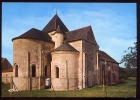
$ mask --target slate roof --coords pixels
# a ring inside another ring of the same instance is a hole
[[[106,53],[103,51],[99,50],[99,57],[101,60],[110,61],[108,62],[119,63],[116,61]]]
[[[78,52],[76,49],[67,43],[66,42],[62,42],[64,43],[58,47],[51,52],[58,51],[67,51]]]
[[[69,42],[79,40],[85,40],[89,42],[97,44],[96,40],[95,39],[94,34],[93,34],[91,26],[86,26],[88,27],[84,27],[76,30],[70,31],[66,33],[66,41]]]
[[[12,41],[16,39],[27,38],[33,39],[37,39],[49,42],[53,42],[50,36],[46,33],[34,28],[31,29],[19,36],[12,39]]]
[[[62,30],[59,25],[58,26],[55,33],[60,33],[64,34]]]
[[[61,20],[57,14],[50,20],[50,21],[43,29],[42,31],[47,33],[51,31],[53,31],[57,29],[58,25],[62,28],[60,29],[64,29],[62,30],[63,32],[64,33],[69,31],[62,21]]]

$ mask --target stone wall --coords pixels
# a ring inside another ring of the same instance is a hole
[[[15,77],[14,76],[13,81],[19,91],[24,90],[30,90],[30,80],[29,82],[30,78],[26,77],[22,77],[18,78],[19,77]],[[13,87],[15,90],[14,86]]]
[[[112,81],[111,79],[112,84],[116,84],[119,83],[119,65],[115,63],[112,63],[112,73],[111,71],[112,77]]]
[[[82,40],[78,40],[78,41],[69,42],[70,45],[74,47],[78,52],[79,50],[79,54],[78,63],[79,64],[78,67],[77,71],[78,77],[78,88],[81,89],[85,87],[85,80],[84,82],[85,78],[85,72],[84,74],[85,70],[85,58],[84,53],[82,47]]]
[[[17,76],[21,77],[26,76],[24,77],[31,76],[31,72],[32,71],[28,69],[31,69],[32,64],[36,65],[37,71],[36,70],[36,75],[39,76],[39,75],[43,76],[43,70],[45,65],[49,65],[47,64],[50,62],[46,63],[47,61],[47,53],[48,55],[54,46],[55,45],[44,41],[43,41],[31,39],[17,39],[13,41],[13,51],[14,63],[18,63],[17,64],[19,68],[19,75]],[[41,70],[41,64],[43,68]],[[40,74],[38,71],[38,70],[41,72]],[[27,71],[31,71],[29,72]]]
[[[18,88],[21,88],[21,90],[23,89],[21,85],[23,83],[17,82],[20,81],[22,78],[24,82],[25,79],[22,77],[32,77],[32,66],[35,65],[35,77],[45,77],[45,66],[47,66],[47,71],[49,72],[46,77],[51,77],[50,66],[51,68],[51,59],[49,57],[51,56],[48,56],[53,48],[54,48],[54,44],[52,43],[51,43],[44,41],[32,39],[17,39],[13,41],[13,49],[14,65],[17,65],[18,65],[18,77],[15,77],[15,66],[14,66],[13,73],[13,77],[14,77],[13,79],[15,80],[15,84],[17,84]],[[34,84],[33,84],[30,86],[34,86]],[[37,83],[40,84],[40,83],[41,82]],[[25,87],[23,88],[28,88],[26,87]],[[43,86],[44,88],[44,85]]]
[[[111,85],[120,83],[119,82],[119,64],[110,62],[106,62],[105,71],[105,75],[106,75],[105,79],[106,81],[106,85]],[[100,72],[100,84],[103,84],[103,79],[102,74],[103,76],[102,68],[102,64],[105,64],[105,61],[100,60],[99,62],[99,66],[101,71]]]
[[[79,88],[77,88],[78,78],[67,78],[69,79],[65,78],[52,78],[52,80],[51,80],[53,84],[52,85],[51,89],[55,89],[53,90],[58,91],[71,90],[75,90]],[[54,85],[54,83],[55,83],[55,84]]]
[[[54,40],[55,44],[55,48],[59,47],[62,43],[64,39],[64,34],[62,33],[54,33],[57,31],[53,31],[48,33],[51,37],[53,42]]]
[[[6,84],[10,83],[11,81],[11,76],[13,76],[13,72],[2,72],[2,82]]]
[[[96,55],[96,49],[97,49],[95,44],[94,44],[90,42],[84,41],[83,39],[83,50],[85,53],[85,70],[86,68],[85,73],[86,71],[85,76],[86,80],[85,80],[87,84],[86,83],[86,87],[90,87],[96,84],[97,84],[97,79],[96,76],[97,78],[96,72],[97,74],[96,67],[97,67],[96,64],[96,58],[97,60]]]

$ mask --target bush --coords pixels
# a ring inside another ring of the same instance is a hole
[[[128,78],[127,74],[120,74],[120,79],[127,79]]]
[[[130,77],[136,77],[136,73],[137,73],[136,69],[127,69],[127,76]]]

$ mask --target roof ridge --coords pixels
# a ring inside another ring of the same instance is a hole
[[[23,34],[31,30],[35,30],[39,31],[43,33],[46,33],[36,28],[32,28],[27,31],[23,33]]]
[[[90,25],[88,26],[87,26],[80,28],[70,31],[66,32],[67,33],[79,30],[90,27],[92,26]]]

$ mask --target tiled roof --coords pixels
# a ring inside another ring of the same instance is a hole
[[[6,70],[9,68],[13,67],[12,66],[6,58],[1,58],[1,71]]]
[[[50,21],[43,29],[42,31],[48,33],[48,32],[56,30],[58,26],[59,25],[64,33],[69,31],[67,28],[58,16],[57,13]]]
[[[93,33],[92,30],[91,26],[86,26],[88,27],[81,28],[76,30],[70,31],[66,33],[66,41],[69,42],[79,40],[85,40],[89,42],[97,44]]]
[[[106,53],[103,51],[99,50],[99,57],[101,60],[110,61],[108,62],[119,63],[116,61]]]
[[[13,72],[13,67],[12,67],[8,69],[3,71],[4,72]]]
[[[63,42],[63,44],[58,47],[51,52],[58,51],[67,51],[78,52],[75,48],[65,42]]]
[[[1,62],[3,63],[6,58],[1,58]]]
[[[24,38],[37,39],[49,42],[52,42],[52,40],[50,36],[46,33],[34,28],[31,29],[21,35],[17,37],[12,39],[12,41],[16,39]]]

